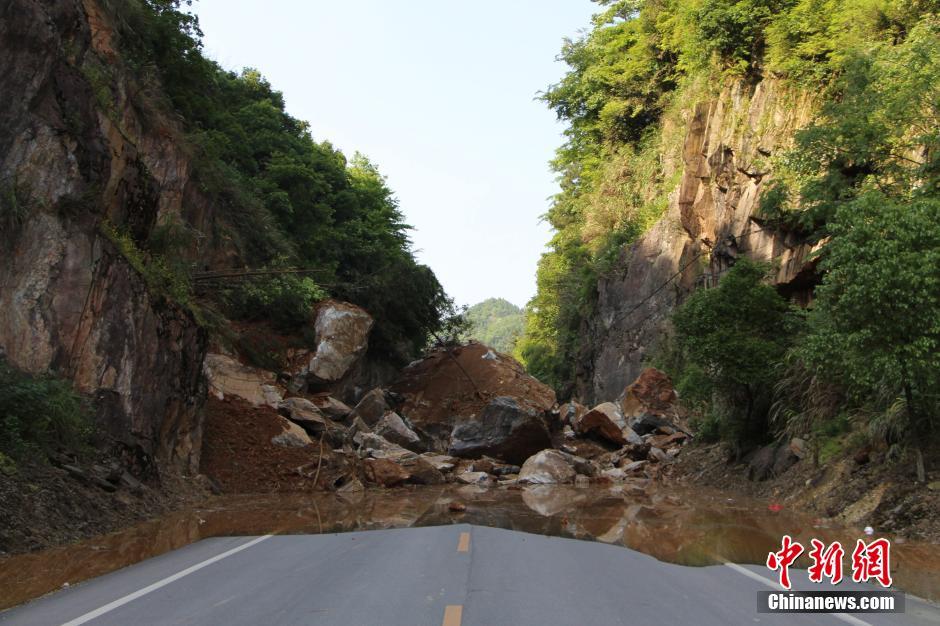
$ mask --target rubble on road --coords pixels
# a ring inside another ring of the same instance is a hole
[[[274,413],[273,434],[267,438],[278,447],[318,449],[317,442],[330,444],[323,456],[329,469],[318,485],[347,495],[368,486],[388,488],[409,485],[465,484],[465,489],[481,489],[495,486],[572,485],[576,488],[598,483],[625,483],[656,477],[663,467],[672,464],[691,435],[675,410],[675,394],[666,376],[657,370],[645,370],[616,402],[603,402],[591,409],[572,400],[558,407],[552,390],[525,373],[517,361],[475,342],[459,348],[436,348],[423,360],[412,363],[389,389],[375,388],[364,394],[353,409],[325,392],[312,394],[298,392],[285,398],[265,390],[276,381],[274,374],[253,370],[222,354],[211,361],[216,383],[226,393],[257,403],[258,409]],[[765,454],[771,471],[795,458],[801,442],[795,441]],[[318,475],[320,462],[305,462],[295,474],[312,481]],[[235,372],[250,382],[232,379]]]

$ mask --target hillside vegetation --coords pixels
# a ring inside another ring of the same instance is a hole
[[[124,58],[143,87],[140,106],[170,113],[182,121],[201,191],[211,198],[221,219],[220,232],[200,234],[236,248],[241,266],[255,270],[304,269],[306,274],[275,274],[231,283],[211,296],[224,315],[238,319],[270,319],[283,331],[297,330],[307,319],[311,303],[330,295],[365,307],[377,319],[372,349],[406,358],[423,349],[430,331],[438,330],[453,307],[430,268],[415,262],[405,221],[393,193],[376,166],[361,154],[348,158],[326,141],[314,139],[309,124],[286,113],[284,97],[256,70],[228,71],[203,55],[198,21],[181,0],[130,0],[108,3],[117,27]],[[147,262],[168,265],[183,286],[176,295],[187,293],[192,269],[211,269],[181,262],[180,252],[191,246],[194,235],[183,223],[160,224],[157,236],[142,244]],[[108,89],[101,89],[100,100],[107,105]]]
[[[767,285],[766,268],[742,261],[717,290],[696,292],[675,315],[675,341],[664,343],[655,361],[674,375],[688,403],[695,404],[704,432],[743,442],[763,440],[777,432],[840,431],[854,420],[871,436],[889,442],[919,440],[936,433],[940,411],[940,133],[940,21],[937,2],[897,0],[601,0],[590,32],[564,44],[561,56],[571,68],[542,98],[569,127],[553,164],[561,185],[547,216],[556,231],[538,267],[538,293],[527,306],[525,334],[516,349],[531,373],[561,389],[570,388],[581,343],[582,322],[593,313],[598,278],[615,268],[624,246],[636,240],[661,216],[678,181],[663,167],[681,151],[682,112],[734,79],[753,85],[768,76],[819,97],[815,121],[795,135],[792,149],[767,159],[772,181],[762,187],[761,219],[808,242],[821,242],[821,283],[808,310],[797,309]],[[729,294],[745,299],[747,306],[733,306]]]
[[[465,314],[469,327],[465,338],[479,341],[499,351],[508,353],[512,352],[516,342],[524,330],[524,317],[523,310],[503,298],[490,298],[468,308]]]

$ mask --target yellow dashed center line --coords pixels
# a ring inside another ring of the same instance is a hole
[[[470,532],[461,532],[460,535],[457,550],[459,552],[468,552],[470,543]]]
[[[460,626],[462,618],[462,605],[448,605],[445,609],[442,626]]]

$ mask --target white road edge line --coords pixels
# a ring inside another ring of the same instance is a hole
[[[737,564],[725,561],[723,564],[734,571],[759,582],[772,589],[779,591],[787,591],[783,586]],[[871,624],[853,616],[848,614],[838,613],[829,613],[830,616],[856,626],[872,626]]]
[[[253,546],[272,537],[274,535],[264,535],[201,562],[134,592],[63,624],[63,626],[78,626],[120,607],[186,576],[219,561]]]

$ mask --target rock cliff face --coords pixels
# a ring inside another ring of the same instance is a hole
[[[154,113],[141,113],[134,83],[123,70],[105,12],[92,0],[58,0],[51,2],[11,0],[0,7],[0,132],[0,349],[13,364],[36,373],[50,368],[73,379],[78,389],[94,397],[100,424],[118,440],[178,469],[196,471],[201,437],[201,405],[206,394],[200,373],[207,339],[189,311],[149,292],[145,279],[102,231],[108,223],[137,243],[145,242],[160,219],[181,214],[185,197],[190,220],[206,214],[189,179],[190,164],[176,139],[182,134],[178,126]]]
[[[577,374],[577,395],[588,404],[616,398],[628,383],[640,374],[645,359],[662,335],[665,318],[696,288],[712,286],[740,254],[777,264],[775,281],[782,293],[797,299],[805,299],[815,279],[811,246],[800,242],[797,236],[765,225],[756,214],[761,195],[772,178],[771,157],[789,145],[795,131],[810,121],[815,109],[812,95],[786,89],[775,79],[766,79],[752,86],[740,81],[727,84],[714,99],[697,104],[685,114],[685,136],[680,163],[664,162],[664,175],[668,178],[679,170],[680,182],[669,198],[668,208],[658,222],[633,245],[623,250],[616,269],[599,281],[596,312],[582,327],[582,345]]]

